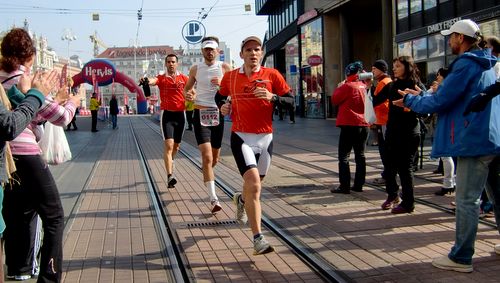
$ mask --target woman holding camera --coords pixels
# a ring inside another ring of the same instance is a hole
[[[389,113],[385,138],[387,159],[386,177],[386,189],[388,196],[386,200],[381,206],[384,211],[392,208],[391,212],[395,214],[410,213],[414,211],[414,199],[413,168],[414,158],[417,153],[420,142],[420,124],[416,113],[407,108],[397,106],[393,104],[393,101],[399,100],[403,97],[397,92],[406,88],[413,89],[417,85],[423,89],[419,76],[419,71],[412,57],[408,56],[401,56],[393,59],[393,68],[394,78],[393,82],[386,86],[373,100],[374,107],[389,98]],[[398,195],[399,186],[396,181],[396,174],[399,174],[402,190],[402,202]]]

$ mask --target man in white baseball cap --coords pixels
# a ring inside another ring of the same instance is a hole
[[[469,19],[464,19],[466,20],[460,20],[454,23],[450,28],[451,29],[441,31],[441,34],[445,36],[451,35],[452,33],[456,33],[460,34],[476,39],[478,39],[481,33],[479,27],[476,23]]]
[[[406,91],[413,94],[404,96],[404,105],[418,113],[438,113],[438,119],[434,137],[431,156],[436,157],[456,156],[458,160],[456,172],[456,229],[455,242],[449,253],[432,261],[432,265],[438,268],[460,272],[473,272],[472,260],[478,227],[479,211],[479,199],[485,187],[494,200],[500,199],[500,183],[497,178],[500,174],[500,118],[500,97],[494,98],[488,105],[483,112],[463,115],[466,106],[476,94],[495,82],[496,77],[493,67],[497,61],[489,49],[482,49],[477,45],[481,38],[479,27],[472,20],[460,20],[452,25],[449,30],[442,31],[442,35],[449,35],[449,45],[452,53],[458,57],[449,65],[450,72],[443,81],[435,94],[427,96],[419,96],[418,92]],[[500,206],[494,205],[497,224],[500,219]],[[494,247],[494,252],[500,254],[500,243]]]

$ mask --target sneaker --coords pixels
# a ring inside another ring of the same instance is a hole
[[[241,193],[235,193],[233,197],[233,201],[236,206],[236,218],[238,222],[238,223],[243,225],[247,223],[248,219],[245,209],[244,204],[240,202],[241,197]]]
[[[500,255],[500,244],[496,244],[494,247],[494,250],[497,255]]]
[[[23,281],[31,279],[31,275],[7,275],[6,278],[10,280]]]
[[[385,185],[386,181],[384,178],[375,178],[372,183],[376,185]]]
[[[385,202],[381,205],[382,210],[387,210],[392,208],[390,207],[394,207],[399,204],[400,200],[399,196],[395,196],[397,197],[388,197]]]
[[[212,211],[211,209],[212,214],[215,214],[219,211],[223,209],[222,208],[219,201],[217,200],[213,200],[211,201]]]
[[[413,207],[409,209],[404,207],[400,204],[393,208],[392,207],[391,213],[393,214],[397,214],[412,213],[414,211],[414,207]]]
[[[432,261],[432,265],[435,267],[446,270],[450,270],[460,272],[469,273],[473,271],[473,269],[472,265],[463,264],[457,263],[453,261],[447,256],[442,256],[444,257],[437,258]]]
[[[175,184],[177,183],[177,179],[176,181],[175,177],[172,176],[168,178],[168,188],[175,188]]]
[[[274,249],[264,237],[265,236],[261,235],[256,239],[254,241],[254,251],[253,255],[260,255],[272,252],[274,251]]]

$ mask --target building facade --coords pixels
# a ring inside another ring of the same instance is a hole
[[[178,56],[178,71],[188,76],[190,67],[204,61],[200,45],[189,46],[184,50],[181,45],[177,50],[167,45],[161,46],[147,46],[135,48],[133,47],[117,47],[107,48],[105,51],[98,55],[96,59],[105,59],[111,61],[114,65],[117,71],[121,72],[138,82],[141,77],[154,77],[165,72],[164,67],[164,63],[165,57],[169,54],[174,54]],[[126,87],[119,84],[111,84],[111,85],[100,87],[100,91],[103,97],[103,104],[107,106],[113,93],[117,95],[118,103],[120,105],[128,104],[134,111],[136,108],[135,94],[131,94]],[[220,51],[219,60],[230,63],[232,60],[230,50],[224,42],[220,42]],[[158,103],[159,91],[157,87],[151,87],[150,105],[154,105]]]
[[[396,55],[413,55],[421,72],[423,82],[431,81],[437,69],[450,63],[454,59],[447,45],[447,39],[438,33],[460,19],[470,18],[479,24],[484,35],[499,35],[500,0],[333,0],[255,0],[256,14],[268,16],[268,30],[264,39],[265,65],[277,68],[286,78],[296,96],[297,114],[309,118],[324,118],[335,117],[336,109],[330,103],[331,96],[338,83],[344,79],[344,67],[355,61],[362,61],[367,71],[371,70],[371,64],[378,59],[384,59],[390,64]]]
[[[448,28],[455,22],[462,19],[471,19],[478,23],[484,36],[500,35],[500,1],[495,0],[395,0],[394,7],[395,13],[394,20],[396,29],[394,38],[395,44],[395,53],[398,55],[411,55],[416,61],[424,81],[429,82],[433,80],[437,71],[440,67],[447,66],[452,62],[455,57],[451,52],[447,42],[448,38],[441,35],[440,31]]]

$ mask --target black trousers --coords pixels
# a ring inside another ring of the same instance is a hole
[[[350,153],[354,148],[356,168],[354,183],[354,187],[358,188],[362,188],[365,182],[366,168],[365,150],[368,137],[368,127],[356,126],[341,126],[338,149],[339,167],[339,178],[340,186],[344,189],[350,189],[351,177],[349,163]]]
[[[12,187],[6,185],[3,213],[7,227],[4,234],[6,262],[9,275],[31,274],[31,261],[27,261],[33,248],[34,230],[32,226],[37,214],[41,217],[43,228],[43,243],[41,249],[40,272],[37,282],[61,282],[61,276],[63,255],[62,244],[64,225],[64,214],[56,184],[46,162],[38,155],[33,156],[15,155],[17,171],[15,176],[21,183],[14,183]]]
[[[387,165],[385,169],[386,174],[385,178],[386,182],[386,190],[389,197],[396,197],[399,189],[396,179],[398,173],[401,182],[402,194],[402,201],[401,206],[407,209],[412,209],[414,206],[414,186],[413,181],[414,169],[413,171],[414,158],[417,153],[420,142],[420,135],[400,135],[392,137],[386,136],[386,141]]]
[[[193,120],[194,110],[190,110],[192,111],[188,111],[184,112],[186,113],[186,118],[187,124],[189,129],[192,129],[193,125]]]
[[[387,160],[386,147],[384,134],[382,125],[376,125],[377,134],[378,140],[378,148],[382,163],[384,168],[381,174],[382,178],[386,179],[385,178],[386,172]]]
[[[67,130],[70,130],[71,128],[72,125],[74,130],[78,129],[77,128],[76,123],[76,114],[75,114],[72,119],[72,120],[67,126]]]
[[[99,111],[95,110],[91,110],[91,119],[92,119],[91,121],[92,125],[91,129],[92,131],[96,131],[97,129],[96,130],[97,122],[97,112]]]

